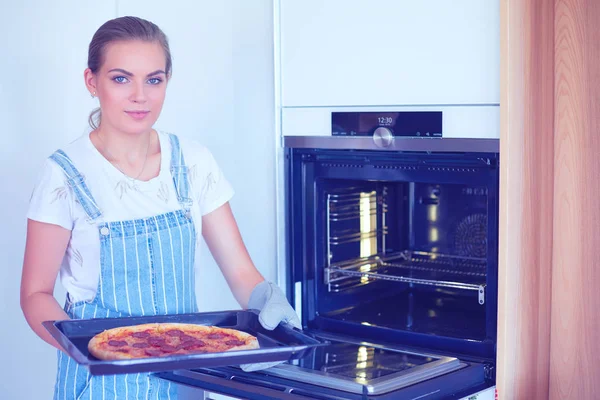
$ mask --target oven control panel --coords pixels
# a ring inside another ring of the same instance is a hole
[[[372,137],[376,144],[381,147],[388,147],[392,142],[394,137],[407,137],[438,138],[442,137],[442,111],[416,111],[382,112],[331,112],[331,136]]]

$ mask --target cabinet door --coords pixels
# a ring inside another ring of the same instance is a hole
[[[326,0],[280,1],[280,47],[282,91],[282,105],[286,107],[303,106],[378,105],[499,104],[499,0]]]

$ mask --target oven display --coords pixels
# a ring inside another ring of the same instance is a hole
[[[331,127],[332,125],[332,136],[372,136],[376,129],[383,128],[389,129],[390,133],[395,136],[412,137],[442,137],[442,112],[432,111],[404,111],[402,112],[332,112]]]
[[[389,116],[378,116],[377,119],[379,126],[392,126],[394,122],[394,118]]]

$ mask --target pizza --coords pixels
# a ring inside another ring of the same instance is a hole
[[[102,360],[109,360],[130,359],[220,352],[251,349],[259,348],[257,338],[245,332],[233,329],[192,324],[176,323],[151,323],[146,324],[118,327],[106,330],[92,337],[88,344],[88,350],[95,357]]]

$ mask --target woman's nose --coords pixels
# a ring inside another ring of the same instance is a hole
[[[131,95],[131,100],[134,102],[138,103],[142,103],[146,101],[146,97],[144,85],[143,83],[136,83],[133,87],[133,91]]]

